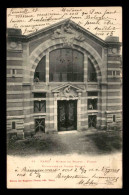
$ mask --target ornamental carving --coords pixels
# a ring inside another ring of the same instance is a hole
[[[58,96],[62,97],[71,98],[77,97],[78,95],[74,89],[70,86],[68,86],[64,88],[60,90],[60,91],[58,95]]]
[[[55,39],[61,39],[59,38],[63,39],[64,44],[63,45],[63,46],[72,47],[73,45],[73,41],[76,40],[80,42],[84,41],[85,39],[85,38],[82,33],[80,33],[74,30],[74,28],[69,24],[71,23],[66,23],[68,24],[62,25],[60,29],[55,30],[51,38],[54,40]]]
[[[72,90],[70,86],[66,87],[63,91],[64,96],[67,97],[76,97],[77,96],[73,90]]]
[[[108,53],[111,54],[119,54],[120,52],[119,48],[108,48]]]
[[[14,50],[22,50],[22,46],[21,42],[18,41],[18,42],[11,41],[9,44],[8,42],[7,49]]]
[[[81,97],[81,95],[84,89],[79,88],[70,84],[66,84],[61,86],[60,86],[54,89],[52,89],[52,91],[54,94],[55,99],[60,99],[58,98],[64,99],[68,99],[66,100],[71,99],[76,99],[76,98],[80,99]]]

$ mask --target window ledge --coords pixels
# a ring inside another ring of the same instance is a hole
[[[94,82],[90,81],[87,81],[88,84],[98,84],[98,81],[92,81]]]
[[[85,82],[84,81],[80,82],[73,82],[69,81],[63,82],[56,81],[58,82],[52,81],[47,83],[50,84],[54,84],[52,83],[57,84],[67,84],[65,83],[74,84],[85,84]]]
[[[11,129],[11,130],[6,133],[8,134],[13,133],[17,133],[17,130],[15,129]]]
[[[44,116],[45,115],[46,117],[46,113],[34,113],[33,116],[42,116],[40,115]]]
[[[87,99],[98,99],[98,96],[87,96]]]
[[[94,112],[98,113],[98,110],[88,110],[88,113],[93,113]]]

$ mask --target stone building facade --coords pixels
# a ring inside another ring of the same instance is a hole
[[[122,68],[120,50],[121,44],[118,37],[107,37],[105,41],[99,38],[94,35],[70,20],[65,20],[38,31],[29,35],[22,35],[21,30],[19,29],[7,29],[7,133],[16,133],[18,137],[22,137],[36,133],[40,131],[46,133],[73,130],[82,131],[90,128],[105,129],[109,129],[113,127],[120,127],[122,122],[122,91],[121,66]]]

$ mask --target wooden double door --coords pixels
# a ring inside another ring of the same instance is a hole
[[[68,100],[61,100],[63,101],[58,101],[58,131],[64,131],[77,130],[77,102],[76,100],[72,100],[66,101]]]

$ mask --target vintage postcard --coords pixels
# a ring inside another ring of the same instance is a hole
[[[123,185],[122,156],[122,76],[122,7],[117,7],[35,7],[31,8],[7,8],[7,43],[7,61],[6,65],[7,71],[7,151],[7,189],[30,188],[48,188],[93,189],[109,188],[121,189]]]

